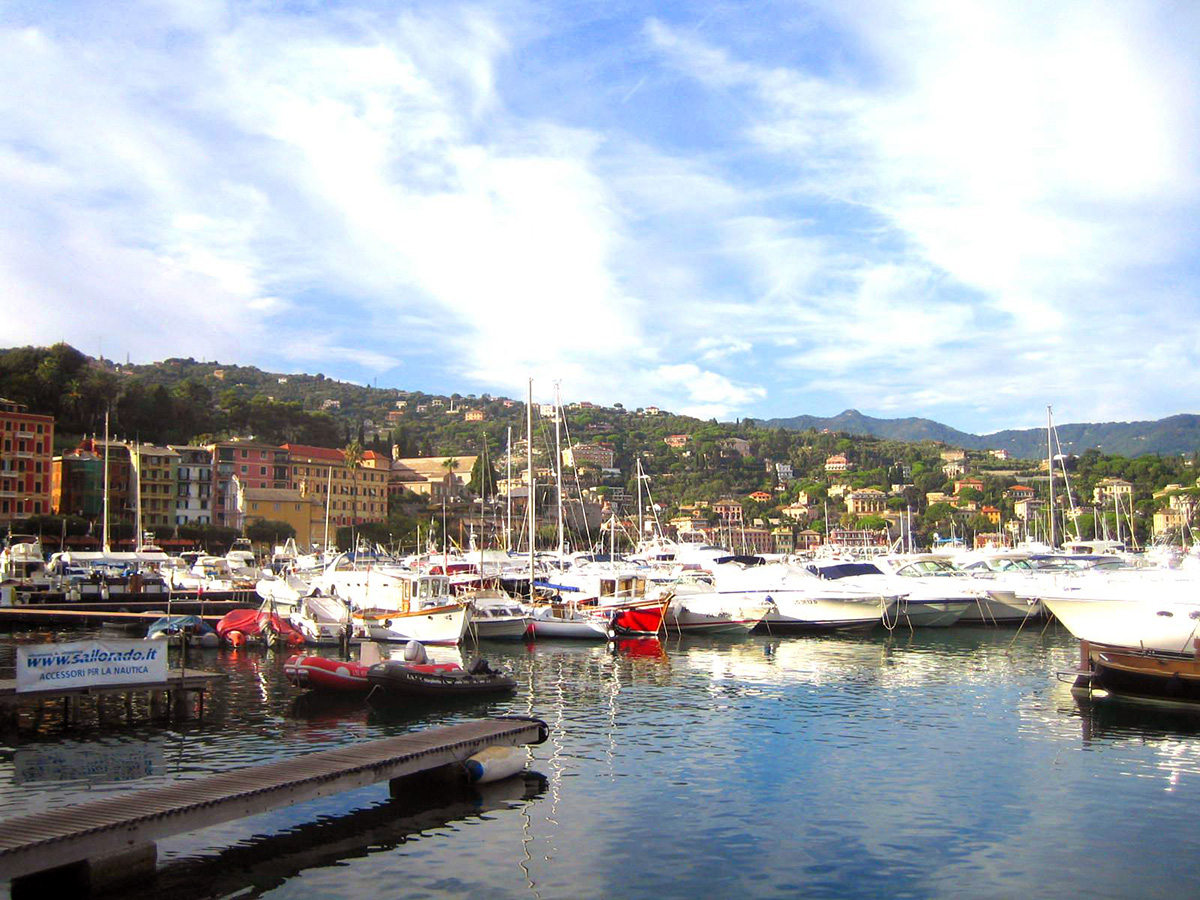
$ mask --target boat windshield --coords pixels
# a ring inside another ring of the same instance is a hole
[[[417,597],[421,600],[433,600],[446,598],[449,593],[449,583],[447,579],[442,577],[428,577],[417,579]]]
[[[957,570],[947,562],[940,560],[917,560],[903,566],[897,570],[897,574],[910,577],[923,576],[944,576],[957,574]]]
[[[834,580],[865,575],[879,575],[884,573],[874,564],[863,562],[846,562],[823,566],[809,566],[809,571],[825,579]]]

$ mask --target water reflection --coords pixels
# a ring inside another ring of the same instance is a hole
[[[434,779],[410,781],[399,796],[339,815],[326,815],[274,834],[256,835],[210,855],[174,858],[161,867],[155,884],[144,892],[123,892],[126,897],[161,898],[188,900],[227,896],[258,897],[302,874],[327,867],[342,867],[350,860],[394,851],[416,837],[495,812],[511,812],[519,815],[523,808],[545,792],[547,779],[534,771],[495,783],[471,786],[452,781]],[[394,895],[402,886],[378,887],[384,895]],[[516,845],[509,850],[515,855],[523,850]]]
[[[1053,673],[1073,666],[1078,650],[1067,636],[1007,630],[958,628],[859,636],[673,637],[663,641],[496,643],[469,650],[514,673],[519,690],[494,702],[368,704],[363,698],[303,694],[284,681],[282,653],[205,651],[189,663],[226,672],[202,723],[74,734],[72,747],[162,748],[146,776],[133,781],[33,780],[15,753],[64,746],[61,736],[24,735],[0,752],[0,813],[78,801],[96,793],[144,787],[486,715],[529,714],[550,724],[548,743],[530,749],[531,765],[546,776],[538,792],[511,806],[410,831],[386,829],[404,817],[390,804],[378,823],[363,817],[345,840],[335,836],[293,853],[286,841],[296,831],[337,819],[380,805],[359,795],[326,799],[315,817],[311,808],[171,841],[169,868],[181,895],[223,875],[215,858],[244,875],[219,882],[224,892],[282,890],[288,897],[371,897],[402,884],[405,896],[717,896],[899,897],[1061,895],[1101,884],[1099,895],[1177,896],[1188,893],[1188,878],[1164,858],[1183,859],[1200,849],[1200,840],[1177,826],[1200,800],[1200,718],[1079,703]],[[262,859],[235,856],[249,846],[270,848],[285,860],[276,869]],[[174,860],[201,867],[188,875]],[[1124,822],[1119,832],[1094,825]]]

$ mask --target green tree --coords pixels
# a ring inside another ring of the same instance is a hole
[[[448,475],[453,475],[458,465],[458,459],[454,457],[446,457],[441,464],[442,468],[446,469]]]
[[[471,473],[468,488],[477,496],[487,498],[494,496],[496,492],[498,477],[490,458],[482,454],[476,458]]]
[[[357,494],[357,470],[361,465],[364,451],[359,441],[353,439],[343,450],[345,462],[350,471],[351,477],[351,539],[350,550],[355,550],[354,529],[357,523],[357,508],[356,504]]]
[[[253,543],[273,545],[280,543],[296,536],[295,528],[286,522],[263,519],[248,524],[245,529],[245,534]]]

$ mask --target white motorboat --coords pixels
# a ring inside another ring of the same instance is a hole
[[[304,636],[306,644],[321,646],[340,646],[346,638],[346,629],[350,628],[350,641],[356,643],[363,638],[362,628],[355,628],[351,612],[347,604],[337,598],[313,592],[312,587],[301,578],[291,574],[283,577],[264,577],[257,582],[256,591],[263,600],[263,610],[275,613],[283,617]]]
[[[484,640],[500,639],[518,640],[524,637],[530,626],[532,618],[515,598],[501,589],[492,587],[483,587],[462,595],[458,598],[471,606],[469,630],[477,639]]]
[[[531,613],[530,632],[536,638],[605,640],[612,636],[610,623],[607,618],[598,615],[593,611],[581,610],[574,601],[565,601],[534,603],[529,608]]]
[[[13,535],[0,553],[0,581],[15,581],[21,589],[44,590],[51,588],[52,584],[51,575],[47,568],[40,540],[36,536]]]
[[[896,595],[861,589],[823,580],[802,568],[783,561],[755,565],[733,561],[712,565],[715,592],[728,601],[745,604],[769,603],[772,607],[761,621],[767,629],[805,630],[864,630],[880,626],[883,614],[897,601]]]
[[[1120,575],[1112,574],[1060,578],[1053,584],[1037,584],[1036,596],[1076,638],[1096,644],[1168,653],[1192,653],[1200,633],[1200,581],[1186,572],[1163,570],[1156,573],[1132,571]]]
[[[690,634],[746,633],[755,628],[775,606],[764,599],[745,599],[720,594],[715,590],[711,577],[702,576],[678,581],[655,589],[658,595],[669,601],[664,623],[667,633]]]
[[[386,570],[372,567],[348,568],[343,556],[309,583],[321,593],[349,604],[356,627],[364,635],[374,641],[399,642],[417,640],[423,643],[458,644],[466,634],[470,617],[470,607],[457,601],[450,593],[449,579],[443,575],[417,574],[390,567]]]
[[[261,574],[255,555],[252,550],[249,540],[244,538],[237,538],[225,556],[233,578],[240,580],[257,580]]]
[[[967,608],[960,621],[967,623],[1004,624],[1019,624],[1027,619],[1045,617],[1045,609],[1039,600],[1018,598],[1018,591],[1027,590],[1032,583],[1044,574],[1031,561],[1027,553],[1016,551],[991,551],[993,552],[967,554],[954,560],[952,567],[973,578],[986,595],[979,597],[975,606]]]
[[[885,609],[882,619],[885,625],[906,624],[913,627],[947,627],[958,621],[968,607],[974,605],[976,598],[953,583],[927,579],[916,574],[900,575],[884,570],[874,559],[870,561],[844,560],[822,560],[808,563],[805,568],[819,578],[858,586],[863,589],[875,591],[896,598]]]

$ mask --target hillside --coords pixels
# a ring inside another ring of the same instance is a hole
[[[173,358],[146,365],[120,365],[89,357],[66,345],[0,350],[0,394],[56,416],[64,442],[103,427],[103,410],[111,409],[113,434],[140,435],[143,440],[180,443],[202,436],[253,434],[263,440],[341,445],[355,437],[384,451],[399,443],[401,454],[476,453],[485,438],[495,452],[502,448],[510,425],[518,436],[524,429],[524,404],[486,395],[434,395],[341,382],[318,375],[269,373],[255,367]],[[683,416],[635,417],[620,409],[592,408],[570,414],[577,440],[604,440],[614,445],[623,461],[631,465],[633,451],[650,449],[666,433],[705,434],[709,443],[754,430],[861,436],[902,444],[942,443],[970,450],[1006,449],[1017,458],[1040,459],[1047,453],[1044,429],[1006,430],[984,435],[969,434],[925,418],[880,419],[849,409],[834,417],[801,416],[766,420],[744,420],[740,425],[709,423]],[[1106,455],[1127,456],[1192,454],[1200,448],[1200,416],[1188,414],[1152,421],[1058,425],[1057,430],[1064,452],[1078,454],[1093,448]],[[793,447],[812,440],[797,435],[795,440],[776,441],[765,457],[787,458]],[[460,409],[482,409],[485,422],[465,423]]]
[[[584,464],[572,473],[572,492],[586,488],[627,508],[638,489],[637,464],[649,475],[653,502],[667,515],[686,506],[735,497],[745,506],[747,521],[777,521],[782,510],[801,498],[808,524],[821,529],[829,512],[844,526],[882,528],[881,516],[845,513],[844,491],[871,488],[885,492],[890,510],[915,510],[921,533],[992,530],[994,524],[972,506],[959,510],[929,495],[948,495],[959,488],[942,458],[948,444],[974,452],[968,462],[971,475],[982,479],[983,492],[972,500],[993,506],[1006,521],[1013,521],[1014,502],[1005,491],[1018,481],[1036,485],[1046,440],[1042,429],[1014,430],[976,437],[926,419],[877,420],[850,409],[838,417],[720,423],[651,410],[630,410],[579,403],[566,410],[563,444],[611,453],[611,462]],[[438,395],[354,385],[317,375],[273,374],[255,368],[175,358],[137,367],[93,359],[62,343],[53,347],[0,350],[0,394],[56,418],[55,449],[59,453],[108,424],[114,437],[154,443],[204,443],[234,437],[342,448],[357,439],[365,449],[402,456],[486,456],[502,471],[509,434],[519,442],[525,431],[525,404],[490,395]],[[1059,426],[1060,441],[1070,455],[1075,493],[1085,504],[1103,478],[1123,478],[1133,484],[1138,530],[1145,537],[1154,510],[1167,503],[1163,488],[1200,494],[1195,471],[1200,440],[1196,415],[1151,422]],[[554,461],[555,422],[535,414],[534,453],[541,467]],[[849,471],[827,472],[827,462],[835,453],[847,457]],[[1017,459],[1000,462],[981,450],[1006,447]],[[417,520],[390,523],[395,533],[407,533]]]
[[[1045,429],[1005,430],[985,435],[965,433],[925,418],[881,419],[867,416],[855,410],[847,410],[834,417],[799,416],[766,420],[759,423],[764,427],[800,431],[812,429],[871,436],[906,442],[932,440],[972,450],[1006,449],[1015,457],[1030,459],[1041,458],[1048,454]],[[1173,455],[1194,453],[1200,448],[1200,415],[1183,414],[1154,421],[1119,422],[1057,425],[1056,430],[1064,453],[1080,454],[1087,449],[1095,449],[1105,454],[1132,457],[1148,454]]]

